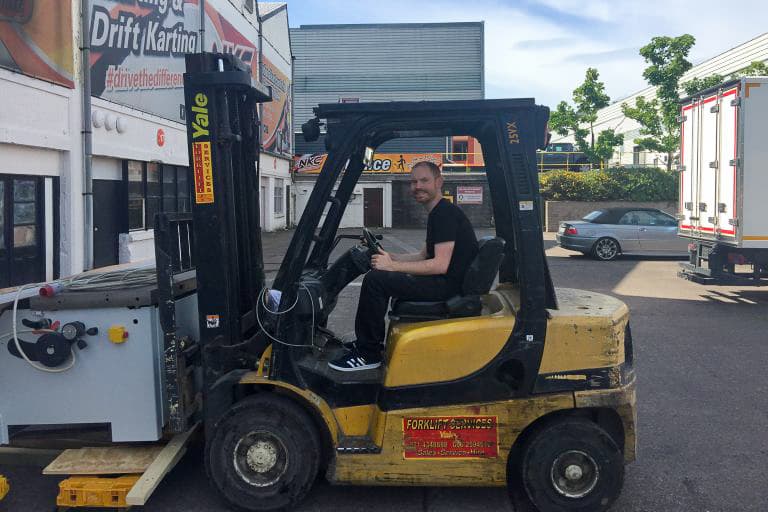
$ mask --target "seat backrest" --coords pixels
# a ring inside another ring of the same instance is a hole
[[[489,293],[504,257],[504,251],[505,241],[501,238],[489,236],[478,240],[479,252],[468,268],[465,275],[462,288],[463,295],[483,295]]]

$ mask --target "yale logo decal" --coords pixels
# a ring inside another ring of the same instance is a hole
[[[193,118],[192,126],[193,130],[192,138],[196,139],[200,137],[205,137],[209,136],[209,115],[207,106],[208,102],[208,97],[202,93],[196,93],[194,100],[194,104],[191,108],[194,117]]]
[[[193,114],[192,127],[192,157],[195,191],[195,203],[200,204],[210,204],[214,202],[211,140],[194,141],[199,138],[208,138],[210,134],[209,125],[208,97],[202,93],[197,93],[194,97],[194,105],[190,108]]]
[[[509,144],[519,144],[520,142],[519,136],[519,132],[516,121],[507,122],[507,131]]]

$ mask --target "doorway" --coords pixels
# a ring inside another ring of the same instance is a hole
[[[44,217],[44,185],[42,177],[2,175],[0,179],[0,239],[0,288],[44,281],[46,274],[46,257]]]
[[[383,227],[383,188],[363,188],[364,218],[364,227]]]

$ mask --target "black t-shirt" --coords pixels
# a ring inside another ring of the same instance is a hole
[[[428,259],[434,258],[434,245],[440,243],[453,241],[455,243],[450,263],[446,275],[458,288],[462,287],[465,272],[478,253],[478,244],[474,230],[468,218],[460,208],[445,199],[441,199],[435,207],[430,211],[427,222],[426,246]]]

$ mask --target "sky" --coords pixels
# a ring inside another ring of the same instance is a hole
[[[714,0],[683,1],[679,0],[415,0],[287,0],[290,27],[307,24],[440,22],[483,21],[485,25],[486,98],[535,97],[538,103],[553,106],[563,99],[570,100],[573,89],[582,83],[587,67],[596,67],[613,102],[648,86],[641,75],[646,64],[637,51],[657,35],[675,36],[690,32],[697,40],[688,58],[695,64],[701,62],[762,34],[768,29],[768,3],[764,0],[741,0],[732,5]]]

